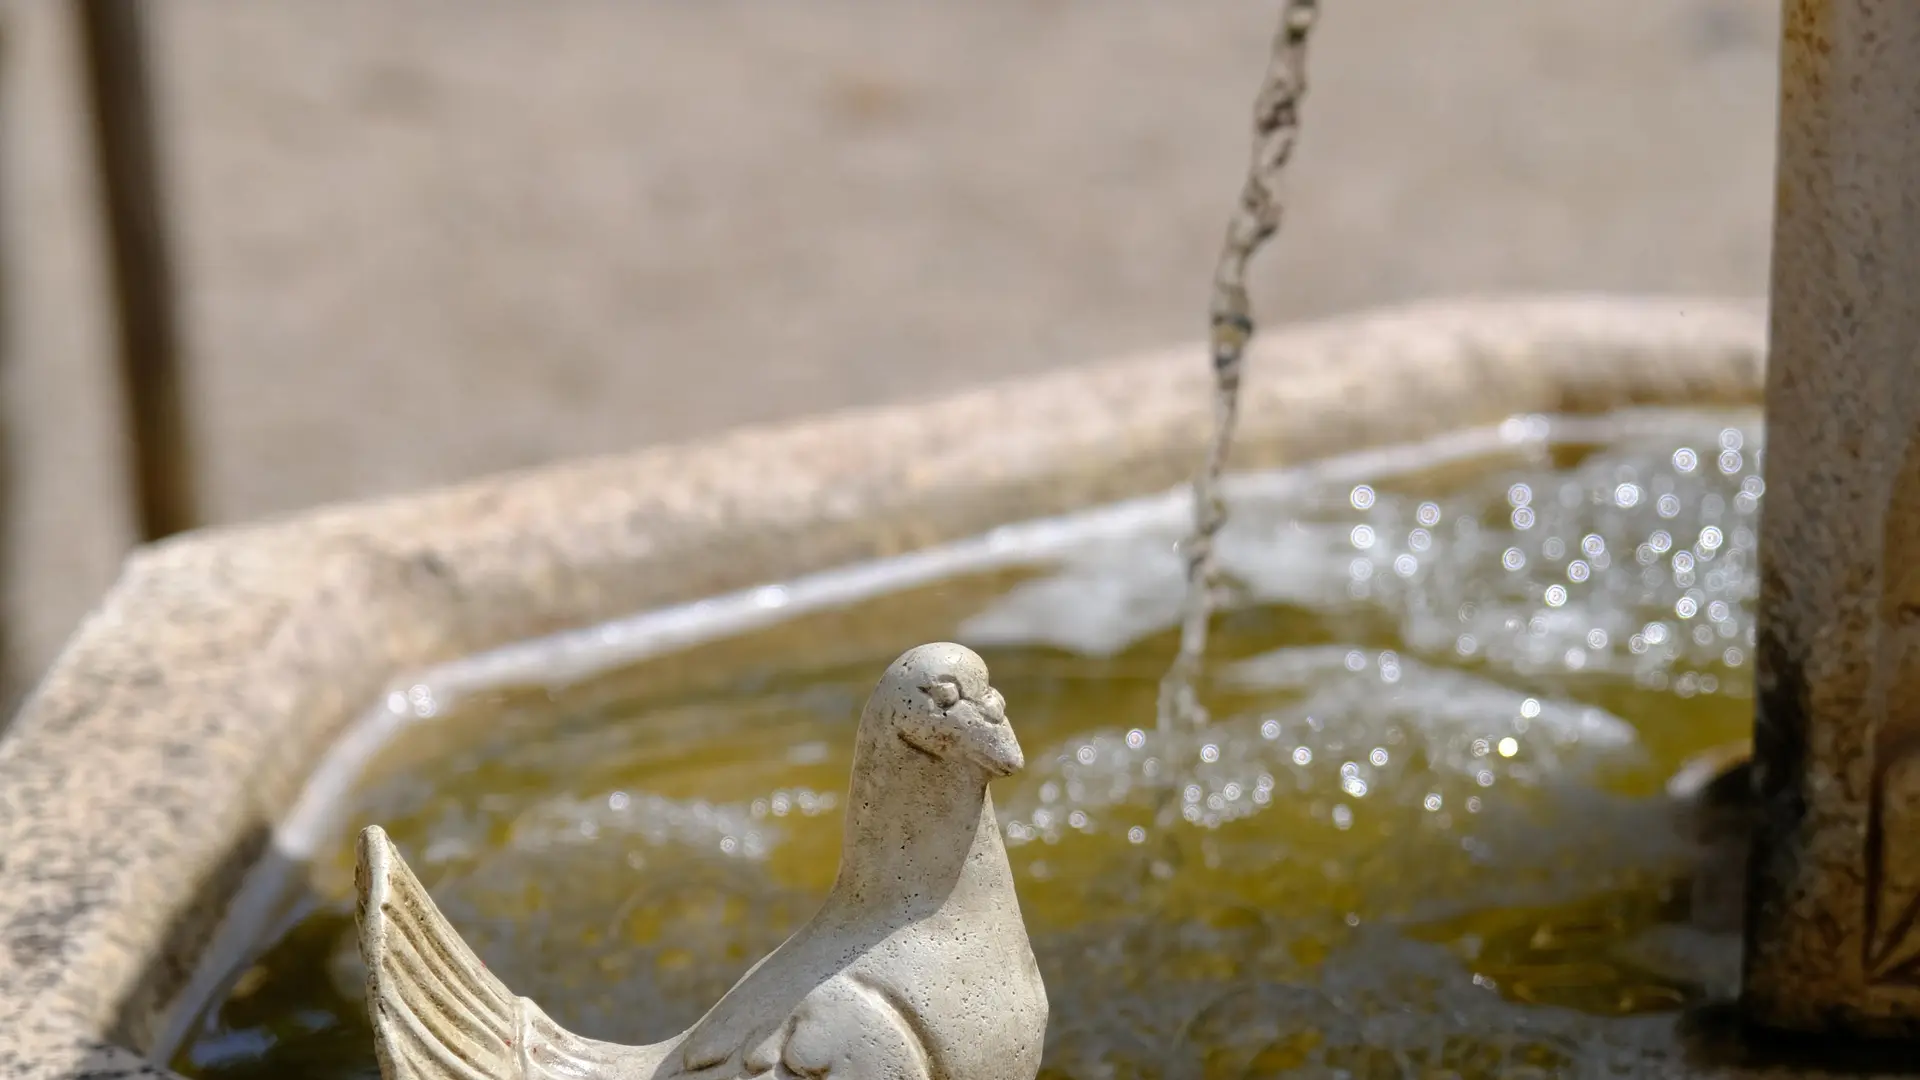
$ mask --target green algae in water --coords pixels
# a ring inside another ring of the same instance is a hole
[[[1220,618],[1207,694],[1217,721],[1192,737],[1153,730],[1158,678],[1174,648],[1182,581],[1174,528],[1090,545],[1060,566],[955,580],[637,665],[561,693],[506,691],[467,704],[396,746],[356,795],[352,815],[283,931],[191,1038],[174,1067],[196,1077],[375,1077],[350,913],[352,829],[384,823],[469,942],[508,983],[583,1035],[642,1042],[677,1033],[810,914],[834,876],[854,720],[877,674],[906,645],[946,637],[981,650],[1029,755],[1028,771],[993,788],[1052,1007],[1045,1075],[1060,1077],[1342,1075],[1570,1076],[1651,1070],[1675,1050],[1675,1012],[1718,991],[1731,942],[1691,928],[1685,877],[1698,854],[1679,836],[1661,785],[1688,756],[1746,737],[1759,456],[1754,418],[1731,423],[1674,415],[1657,431],[1602,444],[1515,451],[1456,468],[1239,502],[1218,551],[1236,600]]]

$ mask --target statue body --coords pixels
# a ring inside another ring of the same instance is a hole
[[[1026,933],[986,784],[1023,767],[1023,755],[980,658],[960,646],[942,643],[912,649],[891,665],[862,712],[857,738],[840,871],[822,909],[784,944],[759,962],[689,1030],[665,1042],[633,1047],[574,1036],[498,982],[457,935],[378,827],[362,834],[358,877],[361,948],[369,970],[369,1006],[384,1080],[729,1080],[770,1075],[862,1080],[1032,1080],[1039,1068],[1047,1016],[1046,995]]]

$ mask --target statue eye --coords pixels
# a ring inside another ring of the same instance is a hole
[[[924,688],[937,707],[943,710],[950,709],[960,701],[962,695],[956,683],[952,681],[941,679]]]

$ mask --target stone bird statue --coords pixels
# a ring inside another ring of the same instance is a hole
[[[663,1042],[633,1047],[574,1036],[500,982],[466,946],[378,826],[361,833],[357,877],[360,948],[368,970],[368,1003],[383,1080],[726,1080],[763,1076],[874,1080],[1034,1080],[1040,1061],[1049,1006],[1019,908],[1010,867],[987,789],[990,780],[1019,772],[1025,759],[981,658],[962,646],[938,642],[909,650],[889,667],[861,713],[856,740],[841,862],[832,890],[812,920],[753,967],[690,1029]]]

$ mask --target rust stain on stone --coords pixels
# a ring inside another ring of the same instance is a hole
[[[1876,631],[1875,684],[1870,714],[1872,758],[1865,859],[1865,967],[1872,981],[1920,986],[1920,855],[1912,838],[1920,819],[1920,441],[1909,434],[1899,473],[1887,492]]]
[[[1824,98],[1834,46],[1832,28],[1834,13],[1831,0],[1788,0],[1783,14],[1780,94],[1783,105],[1804,97],[1818,103]]]

